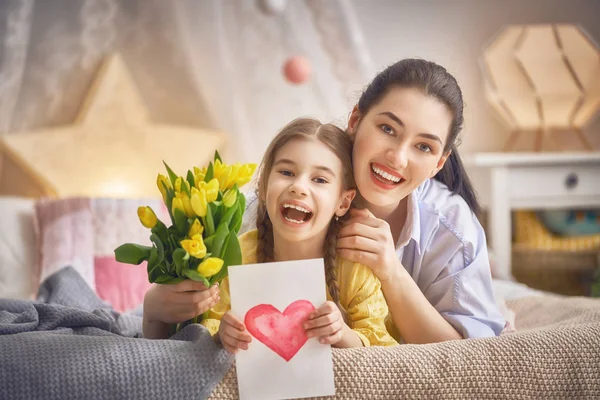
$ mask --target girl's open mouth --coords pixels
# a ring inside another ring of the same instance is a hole
[[[378,166],[377,164],[371,163],[370,166],[371,172],[371,176],[374,182],[379,186],[388,189],[394,188],[406,180],[398,174],[389,172]]]
[[[301,225],[307,222],[312,218],[313,214],[307,207],[301,206],[297,204],[289,203],[285,203],[282,205],[281,212],[284,220],[292,224],[297,225]]]

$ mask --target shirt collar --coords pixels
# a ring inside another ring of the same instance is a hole
[[[420,253],[420,218],[418,202],[416,191],[412,191],[407,198],[407,211],[406,220],[396,245],[396,250],[405,247],[413,239],[417,245],[416,248]]]

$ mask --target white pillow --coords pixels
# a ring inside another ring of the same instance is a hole
[[[35,297],[33,291],[33,274],[37,260],[37,251],[36,236],[34,228],[34,199],[15,197],[0,197],[0,298],[14,298],[31,299]]]

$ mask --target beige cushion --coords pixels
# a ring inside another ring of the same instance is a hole
[[[9,197],[0,197],[0,298],[33,298],[33,273],[37,260],[36,251],[37,247],[33,221],[34,209],[34,200],[29,198]]]

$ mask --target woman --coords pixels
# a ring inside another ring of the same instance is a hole
[[[340,231],[337,246],[338,256],[369,266],[379,279],[391,314],[388,328],[395,338],[406,343],[430,343],[463,338],[496,336],[503,330],[504,320],[496,306],[492,290],[490,269],[484,232],[475,215],[480,210],[475,193],[456,150],[458,135],[463,125],[463,103],[461,91],[455,79],[441,66],[424,60],[406,59],[393,64],[377,75],[362,94],[349,119],[347,131],[354,141],[353,154],[354,177],[360,194],[357,203],[361,210],[351,210],[351,217]],[[249,207],[245,215],[245,226],[251,228],[256,216],[253,198],[249,198]]]

